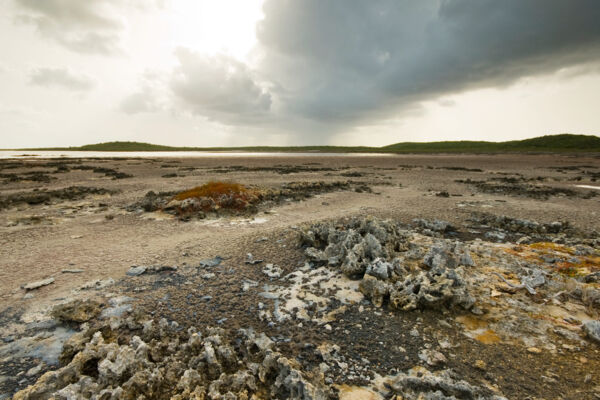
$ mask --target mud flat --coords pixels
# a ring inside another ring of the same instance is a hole
[[[47,159],[0,159],[0,398],[33,399],[164,399],[286,399],[600,399],[600,207],[600,157],[591,155],[410,155],[378,157],[318,157],[298,157]],[[217,192],[208,192],[207,182],[220,182]]]

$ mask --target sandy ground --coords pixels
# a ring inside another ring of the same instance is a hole
[[[107,189],[115,193],[89,196],[75,200],[52,199],[44,204],[32,205],[15,202],[0,210],[0,310],[6,323],[0,334],[7,336],[19,332],[19,322],[31,322],[43,311],[71,296],[73,290],[90,281],[111,278],[120,283],[131,265],[194,265],[198,260],[220,256],[227,260],[226,265],[240,270],[230,276],[220,278],[222,286],[238,284],[242,277],[260,279],[255,273],[244,268],[245,253],[277,264],[290,271],[304,263],[303,254],[297,247],[297,231],[317,221],[368,215],[410,223],[415,218],[442,219],[467,232],[474,216],[484,213],[533,220],[543,223],[562,221],[589,235],[600,231],[600,157],[590,155],[403,155],[374,157],[296,157],[151,159],[3,160],[0,164],[0,196],[4,198],[37,190],[58,190],[73,186]],[[210,180],[236,181],[250,186],[277,187],[285,183],[303,181],[351,181],[367,183],[374,192],[335,191],[321,194],[300,202],[291,201],[276,205],[255,215],[183,222],[167,214],[126,210],[128,206],[138,201],[149,191],[178,191],[205,183]],[[563,386],[573,394],[550,396],[552,384],[547,388],[537,387],[535,373],[518,365],[532,356],[510,360],[507,374],[523,375],[527,383],[495,382],[509,398],[518,398],[529,391],[533,398],[595,398],[591,391],[576,396],[573,388],[584,381]],[[560,190],[546,197],[503,191],[493,193],[483,191],[474,184],[455,182],[460,179],[498,184],[503,177],[517,178],[522,185],[536,185]],[[115,179],[109,174],[86,169],[59,170],[56,165],[62,163],[98,167],[133,175],[127,178]],[[224,295],[223,300],[231,305],[213,308],[213,320],[234,316],[232,310],[246,303]],[[400,325],[421,318],[420,324],[435,320],[435,315],[426,314],[421,316],[407,315],[383,325],[386,330],[402,329]],[[382,355],[382,374],[396,362],[398,371],[418,361],[411,356],[409,360]],[[592,346],[581,371],[599,366],[597,351]],[[27,293],[22,285],[53,277],[53,283]],[[547,356],[549,365],[557,361],[564,369],[575,357]],[[271,328],[248,313],[245,322],[267,330]],[[490,358],[500,349],[475,345]],[[352,316],[348,316],[341,332],[352,328]],[[464,376],[477,377],[477,369],[463,370]],[[82,269],[81,273],[62,273],[66,269]],[[458,356],[451,364],[465,362],[466,357]],[[498,366],[491,373],[501,374],[503,367]],[[165,310],[162,315],[174,317],[175,313]],[[48,182],[28,181],[33,176]],[[11,390],[31,382],[22,381]],[[600,379],[596,369],[594,379]]]

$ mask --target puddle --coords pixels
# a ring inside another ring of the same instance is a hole
[[[50,365],[57,365],[59,356],[60,356],[64,342],[70,338],[75,332],[74,330],[62,327],[58,327],[52,331],[43,331],[32,337],[25,337],[8,344],[0,348],[0,356],[5,357],[10,356],[14,358],[23,358],[28,357],[40,359]]]
[[[575,185],[575,187],[588,189],[599,190],[600,190],[600,186],[584,185]]]

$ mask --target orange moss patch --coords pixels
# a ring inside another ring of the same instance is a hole
[[[475,330],[487,327],[487,323],[484,321],[478,318],[468,315],[463,315],[456,317],[456,321],[464,325],[466,329],[471,330]]]
[[[543,265],[547,265],[542,256],[548,255],[562,258],[563,260],[551,266],[559,273],[572,277],[600,270],[600,257],[594,256],[576,256],[573,249],[563,245],[549,242],[541,242],[537,243],[504,249],[506,253],[522,258],[528,261]],[[575,263],[569,261],[572,257],[576,257],[579,261]]]
[[[223,195],[233,195],[242,196],[248,194],[249,190],[243,185],[236,183],[211,181],[203,185],[196,187],[180,193],[174,196],[174,199],[180,201],[191,198],[200,198],[204,197],[211,198],[214,200]]]
[[[174,196],[173,200],[182,201],[188,199],[208,200],[200,204],[204,211],[209,211],[220,208],[226,208],[240,210],[244,209],[260,200],[261,196],[259,190],[249,189],[241,184],[229,182],[211,181],[203,185],[181,192]]]
[[[566,246],[550,242],[539,242],[528,245],[529,248],[536,250],[554,251],[555,252],[565,253],[571,255],[575,254],[574,250]]]
[[[492,330],[486,330],[486,331],[476,336],[475,339],[476,340],[482,343],[487,344],[492,344],[501,342],[501,338]]]

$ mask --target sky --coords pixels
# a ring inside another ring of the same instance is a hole
[[[600,134],[600,0],[91,0],[0,0],[0,148],[72,146],[110,141],[137,141],[179,146],[303,145],[315,144],[380,146],[403,141],[477,140],[505,141],[559,133]]]

